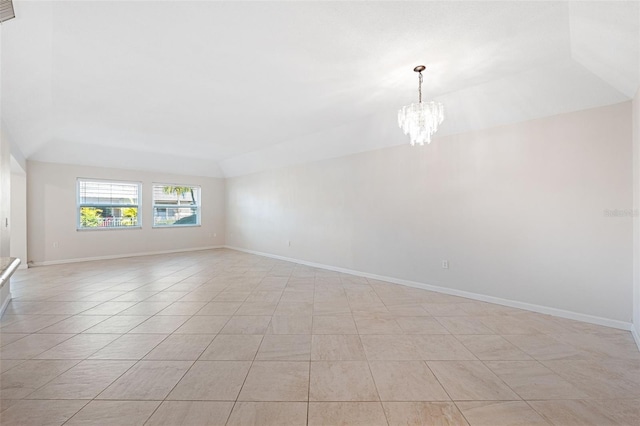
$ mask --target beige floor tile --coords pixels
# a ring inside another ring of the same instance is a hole
[[[571,399],[581,399],[589,397],[586,393],[581,391],[560,376],[536,361],[489,361],[484,363],[490,369],[514,391],[521,397],[526,400]]]
[[[246,301],[240,306],[236,312],[236,315],[273,315],[277,305],[276,301],[272,302],[266,301]]]
[[[289,316],[280,315],[276,316],[273,316],[270,323],[266,334],[311,334],[312,330],[312,317],[308,315],[298,316]]]
[[[519,397],[480,361],[428,361],[427,364],[436,376],[442,385],[453,400],[519,400]]]
[[[206,401],[164,401],[144,426],[224,426],[234,405],[234,402]]]
[[[378,401],[379,397],[367,361],[317,361],[311,363],[309,401]]]
[[[0,399],[20,399],[25,397],[48,382],[71,368],[79,362],[72,360],[29,360],[20,364],[0,375]]]
[[[137,360],[141,359],[154,348],[167,338],[167,335],[159,334],[125,334],[92,355],[91,354],[90,359],[123,360]]]
[[[275,316],[312,316],[313,310],[313,302],[286,302],[280,301],[277,306],[273,314]]]
[[[362,361],[367,359],[359,335],[344,335],[312,335],[311,360],[317,360],[328,361],[332,360],[341,361]]]
[[[178,301],[173,303],[157,313],[156,315],[193,315],[203,308],[206,304],[206,302],[194,302]]]
[[[140,361],[130,369],[113,383],[98,396],[97,399],[126,400],[161,400],[165,398],[187,371],[192,364],[190,361]]]
[[[381,402],[309,402],[308,425],[313,426],[332,426],[339,425],[362,426],[386,426],[387,423]]]
[[[449,331],[433,318],[426,317],[406,316],[400,316],[395,319],[398,324],[405,334],[449,334]]]
[[[226,426],[304,426],[307,422],[307,403],[301,402],[246,402],[238,401],[235,406]]]
[[[424,362],[420,361],[374,361],[369,363],[380,397],[382,401],[446,401],[450,399],[445,391],[436,378]]]
[[[177,334],[173,334],[168,337],[157,346],[149,353],[144,358],[148,360],[196,360],[213,340],[215,335],[197,334],[192,335],[188,334],[183,335]]]
[[[229,319],[227,316],[193,316],[175,331],[176,334],[216,334],[221,330]]]
[[[267,361],[306,361],[310,360],[311,342],[311,335],[265,335],[257,354],[256,360]]]
[[[542,361],[544,365],[557,374],[594,399],[621,399],[640,398],[640,365],[637,361],[619,360],[579,360],[575,361]]]
[[[169,334],[174,332],[190,318],[189,316],[153,316],[130,331],[129,333],[138,334],[146,333]]]
[[[436,426],[467,426],[469,425],[454,403],[450,402],[383,402],[383,406],[390,426],[419,426],[423,425]]]
[[[238,399],[240,401],[308,401],[309,372],[309,362],[279,361],[255,361],[252,366],[247,377]]]
[[[23,333],[0,333],[0,347],[1,347],[14,342],[30,335],[31,334]]]
[[[287,288],[283,293],[280,302],[305,302],[313,304],[314,298],[314,294],[313,290],[308,290],[292,288]]]
[[[462,401],[457,403],[458,407],[472,426],[544,426],[549,424],[529,406],[526,402],[516,401]]]
[[[394,318],[385,318],[369,316],[354,316],[357,328],[359,334],[364,335],[370,334],[381,335],[394,335],[403,334],[403,331]]]
[[[477,334],[484,335],[489,335],[496,334],[491,330],[473,317],[465,316],[444,316],[434,318],[445,327],[451,334],[458,335],[473,335]]]
[[[216,315],[227,316],[234,315],[235,313],[242,303],[243,302],[209,302],[201,309],[195,315]]]
[[[4,372],[9,370],[26,361],[24,360],[4,360],[0,359],[0,373],[4,373]]]
[[[0,359],[6,360],[11,359],[30,359],[63,342],[73,336],[67,334],[32,334],[14,342],[8,344],[0,348]]]
[[[1,413],[2,425],[31,426],[57,426],[61,425],[70,418],[89,401],[45,401],[23,400],[13,404]]]
[[[560,360],[583,359],[587,357],[585,353],[570,345],[563,343],[551,336],[538,334],[532,335],[506,335],[504,338],[537,360]]]
[[[1,331],[4,333],[33,333],[57,323],[65,319],[69,318],[69,315],[25,315],[18,320],[2,326]]]
[[[412,341],[420,354],[423,360],[477,360],[476,356],[471,353],[455,336],[447,335],[417,335],[412,337]]]
[[[313,317],[313,334],[359,334],[352,316],[350,315],[321,315]]]
[[[100,333],[123,334],[128,332],[151,317],[148,316],[113,316],[86,330],[85,332],[95,334]],[[86,316],[83,318],[93,318],[90,316]]]
[[[142,426],[160,404],[160,401],[91,401],[68,421],[65,425],[100,426],[106,425],[113,426]]]
[[[591,400],[589,401],[592,407],[596,408],[602,414],[613,419],[618,425],[632,425],[637,423],[640,418],[640,399],[621,399],[617,400]]]
[[[30,399],[93,399],[121,375],[134,365],[135,361],[92,361],[89,360],[81,362],[57,377],[48,383],[43,387],[32,393],[27,397]]]
[[[341,302],[319,302],[316,300],[313,307],[313,316],[322,315],[335,315],[352,314],[351,309],[347,301]]]
[[[532,360],[532,358],[528,355],[502,337],[495,335],[461,335],[456,338],[480,360],[500,360],[504,361],[513,360]]]
[[[250,291],[223,291],[214,297],[212,301],[220,302],[225,301],[223,302],[235,301],[244,302],[251,293]]]
[[[77,315],[61,321],[51,326],[45,328],[38,331],[38,333],[56,334],[57,333],[69,333],[73,334],[80,333],[110,318],[110,316]]]
[[[145,300],[147,301],[140,302],[129,308],[120,312],[119,315],[134,316],[151,316],[156,314],[170,305],[172,303],[169,301],[150,301],[150,299]]]
[[[218,400],[235,401],[238,396],[251,365],[250,361],[197,361],[190,369],[166,399],[173,400]]]
[[[37,356],[36,359],[83,359],[87,358],[121,336],[118,334],[78,334]]]
[[[265,334],[271,320],[271,316],[232,316],[224,327],[220,332],[222,334]]]
[[[135,302],[114,302],[108,301],[91,308],[82,312],[82,315],[115,315],[131,307],[137,303]]]
[[[529,405],[540,415],[549,422],[554,425],[565,426],[612,426],[617,425],[616,420],[602,411],[594,404],[590,401],[572,400],[555,400],[550,401],[529,401]],[[631,426],[632,424],[619,423],[618,426]]]
[[[368,360],[420,360],[424,358],[413,341],[415,336],[403,335],[398,336],[386,335],[361,335],[361,340]]]
[[[225,335],[221,334],[216,336],[211,344],[203,353],[200,358],[202,360],[252,360],[254,359],[262,341],[263,335]]]

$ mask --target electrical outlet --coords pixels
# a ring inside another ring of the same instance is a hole
[[[53,242],[53,248],[57,249],[58,247],[59,249],[59,245],[58,242]]]
[[[291,241],[289,240],[288,239],[287,244],[290,248],[291,244]]]
[[[443,260],[442,263],[442,268],[445,269],[449,269],[449,264],[448,260]]]

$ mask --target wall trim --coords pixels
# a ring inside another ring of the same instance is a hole
[[[530,311],[588,323],[629,331],[633,332],[637,344],[640,340],[640,336],[635,331],[632,323],[621,321],[585,314],[512,300],[454,289],[430,284],[390,277],[328,265],[283,256],[251,250],[233,246],[225,245],[224,247],[229,249],[309,266],[378,280],[392,283],[471,299]]]
[[[632,324],[631,331],[632,335],[639,350],[640,350],[640,324]]]
[[[220,245],[212,246],[192,248],[167,250],[146,252],[142,252],[127,254],[110,255],[81,258],[76,258],[57,260],[37,262],[29,262],[29,267],[34,267],[54,265],[102,260],[119,259],[124,258],[145,256],[176,253],[199,251],[224,248],[226,246]]]

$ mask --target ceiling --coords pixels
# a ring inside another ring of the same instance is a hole
[[[218,2],[14,1],[17,18],[1,25],[2,130],[26,159],[207,176],[235,176],[278,167],[407,143],[396,121],[396,109],[417,99],[417,78],[412,69],[417,64],[426,64],[424,97],[441,101],[447,116],[437,137],[630,100],[639,88],[639,2]]]

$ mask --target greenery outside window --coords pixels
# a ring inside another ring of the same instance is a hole
[[[139,212],[140,208],[140,183],[132,182],[111,181],[77,178],[77,230],[92,229],[96,230],[141,228]]]
[[[200,203],[201,192],[201,188],[197,186],[170,184],[153,184],[153,227],[169,227],[198,226],[201,224],[200,217],[201,201]]]

